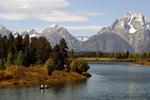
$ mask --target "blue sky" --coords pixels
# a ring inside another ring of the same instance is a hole
[[[150,17],[150,5],[149,7],[150,1],[148,0],[1,0],[0,3],[0,24],[1,24],[7,28],[12,31],[15,30],[23,31],[29,29],[34,28],[40,31],[44,30],[47,26],[49,26],[53,24],[59,24],[57,25],[66,27],[69,32],[74,36],[91,36],[97,33],[102,27],[110,25],[116,20],[114,19],[120,19],[125,13],[129,11],[142,13],[145,17]]]

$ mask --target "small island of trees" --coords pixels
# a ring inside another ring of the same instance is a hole
[[[91,67],[89,67],[87,62],[83,60],[79,60],[75,58],[73,50],[69,51],[68,50],[67,43],[66,43],[64,38],[62,38],[59,42],[59,44],[57,44],[52,48],[50,44],[47,39],[43,36],[38,37],[40,38],[34,37],[30,38],[28,34],[26,34],[24,38],[20,35],[18,33],[18,36],[14,38],[11,32],[8,38],[6,36],[2,37],[0,34],[0,86],[8,84],[21,84],[36,83],[47,82],[60,81],[76,79],[84,79],[89,76],[92,76],[86,71]]]

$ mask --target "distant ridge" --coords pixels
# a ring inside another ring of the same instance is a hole
[[[103,28],[95,35],[90,37],[82,36],[76,38],[69,33],[66,28],[63,27],[56,24],[49,26],[41,33],[38,33],[36,30],[32,29],[19,33],[18,31],[14,31],[12,32],[14,36],[17,36],[17,34],[21,34],[21,35],[25,36],[25,34],[29,34],[30,37],[38,37],[42,35],[44,35],[48,40],[51,44],[53,46],[56,44],[58,44],[58,41],[62,38],[64,38],[66,41],[70,50],[73,49],[76,51],[97,51],[99,50],[105,52],[113,52],[122,51],[126,52],[128,50],[131,52],[141,53],[146,52],[150,52],[150,18],[143,16],[143,14],[136,12],[126,12],[121,19],[116,19],[112,25]],[[5,26],[0,25],[0,33],[3,37],[5,34],[7,37],[10,33],[10,31],[4,27]]]

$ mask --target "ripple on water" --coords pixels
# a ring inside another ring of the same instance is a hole
[[[0,100],[149,100],[150,98],[150,66],[132,65],[134,64],[126,62],[128,63],[122,62],[124,63],[114,62],[88,62],[91,67],[89,71],[91,74],[92,72],[92,77],[87,79],[87,80],[78,81],[66,82],[61,83],[49,84],[50,88],[46,90],[39,90],[39,86],[30,87],[14,88],[0,89]]]

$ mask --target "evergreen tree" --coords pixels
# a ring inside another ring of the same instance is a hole
[[[15,39],[14,42],[13,46],[14,44],[15,54],[15,58],[17,58],[17,56],[20,50],[22,50],[22,40],[23,42],[22,35],[21,37],[18,33],[18,35]]]
[[[60,48],[59,45],[57,44],[54,47],[53,50],[52,50],[53,52],[52,52],[52,58],[56,66],[56,68],[57,70],[62,70],[65,67],[61,68],[62,67],[62,64],[60,63],[61,61],[60,60],[61,60],[61,53],[60,53]],[[58,64],[59,61],[59,64]],[[59,64],[60,64],[60,65]]]
[[[29,36],[30,35],[26,34],[23,40],[23,49],[22,49],[24,54],[28,57],[29,57]]]
[[[126,58],[130,57],[129,56],[129,51],[127,51],[126,54]]]
[[[13,45],[14,41],[14,37],[13,37],[12,33],[10,33],[8,43],[8,53],[12,53],[14,56],[15,52]]]
[[[60,58],[61,61],[58,62],[61,63],[59,62],[63,63],[60,65],[62,65],[62,69],[65,69],[63,67],[65,67],[63,66],[67,64],[67,60],[68,56],[67,53],[68,55],[67,51],[68,47],[67,48],[67,43],[66,43],[64,38],[61,39],[63,40],[60,40],[59,44],[61,56],[61,60]]]
[[[50,44],[47,40],[46,38],[41,36],[42,37],[39,37],[37,44],[36,57],[37,55],[37,63],[42,64],[44,64],[46,61],[50,56],[51,50],[52,52]]]
[[[29,63],[30,58],[29,60],[30,56],[29,49],[29,36],[30,35],[26,34],[23,40],[23,47],[22,45],[23,54],[25,54],[27,64],[28,63]]]
[[[3,59],[0,59],[0,70],[5,70],[5,65]]]
[[[46,62],[47,58],[48,60],[49,58],[50,57],[52,52],[52,48],[50,44],[47,40],[46,38],[45,46],[45,50],[44,55],[45,58],[44,58]]]
[[[12,53],[9,53],[7,59],[7,67],[10,67],[13,63],[13,57]]]
[[[63,70],[64,68],[64,67],[63,63],[61,59],[59,59],[56,65],[57,70]]]
[[[26,56],[24,55],[22,51],[19,51],[18,56],[16,62],[17,67],[18,66],[23,65],[21,66],[26,66],[26,67],[30,64],[28,64]]]
[[[2,58],[2,59],[6,57],[7,57],[7,38],[5,37],[1,37],[1,34],[0,36],[0,58]]]
[[[37,37],[33,37],[32,36],[31,41],[29,45],[30,59],[30,64],[33,64],[37,62],[36,52],[37,44],[38,40]]]
[[[6,51],[5,50],[6,54],[5,57],[7,57],[8,53],[8,40],[6,35],[3,37],[4,39],[5,44],[4,42],[5,49]]]

